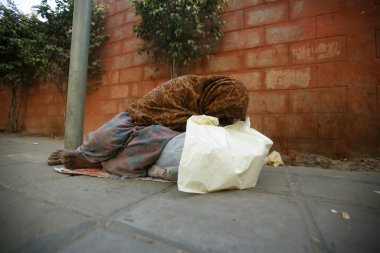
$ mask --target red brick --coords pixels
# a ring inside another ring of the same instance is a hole
[[[105,20],[105,28],[106,30],[114,28],[120,26],[124,24],[124,11],[123,13],[119,13],[114,15],[107,16]]]
[[[127,54],[116,56],[110,59],[112,60],[110,65],[110,69],[114,70],[116,69],[120,69],[129,67],[133,65],[133,54],[131,53],[127,53]]]
[[[288,91],[260,91],[256,92],[249,92],[249,98],[248,113],[284,113],[288,112]]]
[[[339,13],[334,13],[328,14],[321,16],[317,16],[317,37],[330,37],[334,36],[347,34],[347,33],[350,29],[351,25],[352,26],[348,15],[347,12],[337,12]]]
[[[270,3],[256,6],[252,8],[244,10],[244,26],[249,27],[254,26],[258,26],[276,23],[281,22],[287,20],[288,13],[287,6],[287,1],[277,1],[279,2]]]
[[[151,81],[145,81],[147,82],[134,83],[130,85],[130,98],[138,98],[142,97],[152,89],[156,87],[157,86],[155,82]]]
[[[377,85],[377,115],[380,115],[380,85]]]
[[[318,114],[318,138],[321,139],[341,139],[345,137],[345,126],[348,122],[347,114],[343,113],[321,113],[323,114]]]
[[[376,35],[375,33],[376,41],[376,57],[379,58],[380,58],[380,29],[379,29],[377,30],[376,31]]]
[[[110,2],[107,0],[102,1],[105,3],[102,3],[108,7],[107,12],[108,15],[114,15],[116,12],[116,4],[118,3],[114,2],[116,1]]]
[[[156,82],[152,81],[146,81],[141,83],[140,84],[140,88],[139,90],[140,92],[138,96],[141,97],[143,96],[153,89],[157,87],[157,86]]]
[[[111,99],[118,98],[128,98],[129,96],[129,85],[114,85],[116,86],[112,86],[110,90],[110,97]]]
[[[43,99],[42,104],[53,104],[60,103],[61,101],[61,94],[56,90],[55,89],[54,93],[47,93],[47,92],[42,94],[44,98]]]
[[[261,70],[250,70],[248,71],[238,72],[234,72],[227,74],[230,76],[242,81],[245,85],[246,86],[248,91],[262,90],[263,88],[263,71]]]
[[[225,23],[223,27],[223,31],[226,32],[232,31],[239,30],[243,27],[243,11],[241,10],[239,11],[237,11],[225,14],[222,16]]]
[[[248,29],[237,31],[226,33],[223,38],[222,45],[221,47],[222,51],[226,51],[244,49],[256,47],[261,46],[264,44],[264,29],[262,28],[254,28],[252,29]]]
[[[104,85],[115,84],[119,83],[119,71],[117,70],[113,71],[107,71],[103,73],[102,78],[102,84]]]
[[[128,106],[137,101],[137,98],[126,98],[128,99],[123,99],[118,101],[118,111],[121,112],[125,111]]]
[[[63,116],[63,105],[61,104],[52,104],[47,106],[47,114],[46,112],[45,110],[45,115],[52,116]]]
[[[47,105],[29,105],[26,109],[26,114],[29,116],[36,116],[40,117],[46,115],[47,113]]]
[[[231,1],[231,3],[225,8],[225,12],[228,12],[236,10],[241,9],[252,6],[260,4],[264,2],[264,0],[239,0],[235,1]]]
[[[27,117],[25,123],[26,121],[26,128],[28,129],[37,128],[41,126],[40,121],[40,117]]]
[[[0,87],[0,125],[0,129],[4,129],[8,127],[8,112],[10,105],[10,97],[8,88]]]
[[[325,112],[332,112],[342,113],[347,112],[347,91],[346,87],[335,87],[333,88],[319,88],[315,89],[293,90],[289,90],[289,111],[293,113]]]
[[[129,9],[125,15],[125,22],[128,23],[135,23],[141,20],[141,17],[140,16],[136,16],[134,11],[131,7],[131,9]]]
[[[132,37],[127,39],[126,38],[123,42],[123,46],[122,51],[124,53],[130,52],[134,52],[138,50],[138,48],[144,43],[141,40],[136,37]]]
[[[348,133],[345,137],[347,141],[349,147],[353,152],[361,154],[376,154],[377,150],[378,140],[378,132],[380,128],[380,123],[378,115],[360,114],[351,114],[348,119],[349,123],[345,125],[347,133]]]
[[[337,12],[346,8],[346,0],[289,0],[289,8],[290,18],[295,19],[295,18],[310,17],[323,14]]]
[[[250,50],[246,50],[244,55],[245,57],[245,66],[248,68],[255,68],[270,67],[288,65],[288,45],[277,45],[275,46],[269,46]]]
[[[121,40],[132,37],[134,36],[133,27],[135,25],[131,24],[127,24],[125,25],[119,26],[113,29],[108,29],[107,31],[110,37],[109,42],[111,42]]]
[[[264,134],[268,135],[269,138],[302,138],[315,139],[317,136],[317,119],[315,115],[309,114],[263,114],[263,124]]]
[[[143,80],[153,80],[157,79],[166,78],[169,76],[169,71],[167,66],[158,66],[155,64],[153,65],[148,65],[144,66],[144,68],[143,72],[144,72],[143,76]]]
[[[311,139],[305,138],[307,139],[301,138],[291,138],[289,139],[288,140],[288,149],[291,153],[294,151],[302,152],[306,152],[315,154],[317,153],[321,153],[325,150],[320,150],[320,148],[318,144],[315,139]]]
[[[147,64],[155,62],[154,61],[154,59],[152,55],[151,54],[149,55],[145,53],[139,54],[137,53],[139,52],[134,52],[133,55],[133,59],[132,66],[138,66]]]
[[[255,129],[260,132],[264,131],[263,130],[262,121],[262,116],[263,118],[262,114],[248,114],[248,116],[250,119],[251,127]]]
[[[118,113],[118,109],[117,100],[113,99],[114,100],[109,100],[110,99],[106,100],[100,100],[98,105],[99,111],[102,114],[108,115],[110,114],[114,114]]]
[[[351,70],[351,66],[346,62],[336,62],[332,63],[328,63],[318,64],[317,67],[317,85],[321,87],[336,86],[341,86],[348,85],[351,81],[350,82],[351,73],[350,75]]]
[[[143,68],[141,67],[134,67],[132,68],[128,68],[120,70],[120,83],[126,83],[142,81],[143,77]]]
[[[120,0],[116,3],[116,10],[117,12],[121,12],[126,10],[132,6],[132,3],[130,1]]]
[[[122,53],[122,48],[123,44],[121,41],[117,41],[113,43],[108,43],[101,47],[100,51],[99,49],[100,55],[100,56],[104,58],[112,56],[119,55]]]
[[[359,84],[357,85],[352,85],[348,87],[348,102],[349,100],[348,107],[349,113],[361,114],[365,113],[370,114],[376,114],[377,98],[376,84],[369,84],[361,85],[363,84]]]
[[[295,64],[316,63],[324,62],[341,61],[346,59],[347,57],[346,39],[345,36],[339,36],[339,37],[320,39],[310,41],[294,43],[290,45],[290,60],[291,64]]]
[[[274,68],[265,70],[265,87],[268,89],[287,89],[302,88],[306,88],[315,86],[316,72],[314,66],[304,66],[300,67],[296,67]]]
[[[243,67],[242,58],[243,56],[241,52],[234,52],[230,53],[227,53],[215,55],[207,64],[207,69],[206,69],[208,73],[213,72],[213,73],[225,71],[238,70],[242,68]]]
[[[96,94],[97,94],[97,98],[102,99],[106,99],[110,98],[110,93],[111,89],[110,86],[100,86],[97,91]]]
[[[305,18],[307,19],[302,19],[294,21],[279,24],[271,25],[266,27],[266,44],[276,44],[289,42],[305,40],[312,39],[316,38],[316,23],[315,18]]]
[[[272,137],[271,140],[273,141],[273,145],[270,150],[269,153],[273,151],[275,151],[279,152],[282,156],[288,153],[288,139],[286,138],[280,138]]]

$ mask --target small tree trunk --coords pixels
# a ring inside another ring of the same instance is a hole
[[[177,72],[176,63],[176,59],[174,58],[171,59],[170,70],[170,77],[171,79],[175,77],[177,77]]]
[[[22,99],[21,98],[22,94],[21,85],[17,84],[18,83],[14,83],[10,85],[11,101],[11,105],[9,110],[8,117],[10,129],[13,132],[17,132],[19,129],[19,114],[21,106]]]

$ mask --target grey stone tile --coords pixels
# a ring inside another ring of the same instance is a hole
[[[284,167],[273,167],[264,165],[259,176],[257,183],[254,189],[257,191],[282,194],[289,195],[290,191],[287,180],[285,172]]]
[[[380,242],[379,238],[380,232],[380,209],[374,210],[369,208],[346,205],[339,204],[332,202],[313,200],[307,200],[307,204],[325,241],[332,252],[353,253],[360,252],[373,253],[380,252]],[[350,216],[350,220],[343,219],[341,215],[341,211],[347,212]],[[338,214],[331,211],[332,209],[338,211]]]
[[[305,230],[302,220],[299,216],[296,205],[292,199],[278,195],[259,193],[253,190],[235,191],[227,191],[203,195],[197,195],[181,193],[174,189],[168,193],[162,193],[144,202],[116,218],[115,221],[128,227],[132,227],[164,240],[182,245],[187,250],[197,252],[278,252],[280,248],[282,252],[303,252],[308,251],[308,241],[305,234]]]
[[[160,253],[169,252],[177,252],[177,249],[172,247],[163,245],[154,241],[141,238],[137,238],[126,234],[120,234],[102,229],[97,229],[78,240],[70,244],[66,247],[58,251],[58,253],[69,253],[73,252],[90,253],[99,253],[110,252],[114,253],[123,252],[137,252],[141,253],[150,252]]]
[[[321,198],[339,202],[347,203],[349,204],[380,209],[380,200],[379,195],[373,192],[380,189],[380,181],[377,182],[372,180],[368,181],[365,177],[345,177],[344,175],[336,176],[332,176],[317,174],[313,175],[297,174],[292,174],[292,176],[300,193],[305,196]],[[346,172],[340,172],[340,174],[344,173]]]
[[[90,218],[78,213],[55,205],[51,203],[33,198],[29,198],[19,193],[6,191],[2,189],[0,192],[0,224],[1,228],[0,239],[0,252],[20,252],[23,247],[23,244],[32,239],[58,232],[59,231],[67,229],[80,223],[88,221]]]

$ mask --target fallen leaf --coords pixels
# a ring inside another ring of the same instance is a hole
[[[347,212],[343,211],[341,213],[342,218],[348,220],[350,219],[350,216]]]

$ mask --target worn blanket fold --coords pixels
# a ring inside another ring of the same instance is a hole
[[[248,93],[245,86],[241,81],[225,76],[204,76],[188,75],[169,80],[151,91],[145,96],[129,106],[126,110],[133,119],[135,125],[163,125],[172,129],[177,130],[184,131],[186,126],[187,119],[194,115],[200,115],[204,114],[219,118],[222,123],[228,124],[232,123],[234,119],[245,119],[248,105]]]

